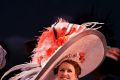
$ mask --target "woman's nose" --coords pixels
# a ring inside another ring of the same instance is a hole
[[[66,71],[64,71],[63,74],[66,75],[69,73]]]

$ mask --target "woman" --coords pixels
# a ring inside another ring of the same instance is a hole
[[[58,80],[77,80],[79,75],[80,75],[81,71],[81,69],[77,62],[76,62],[72,60],[66,60],[64,61],[54,69],[54,73],[57,77]]]
[[[69,76],[75,78],[71,80],[73,80],[78,78],[79,75],[79,79],[80,78],[86,75],[94,70],[101,63],[104,58],[104,54],[106,51],[106,42],[104,36],[99,32],[96,29],[100,28],[93,28],[98,24],[103,24],[101,23],[95,22],[91,22],[80,24],[82,25],[74,24],[70,23],[60,18],[57,23],[56,21],[52,26],[47,28],[47,30],[43,32],[41,36],[38,38],[38,42],[36,46],[33,51],[32,60],[30,63],[18,65],[12,68],[4,74],[2,78],[4,78],[6,75],[15,70],[21,69],[23,71],[10,79],[12,80],[16,80],[20,79],[25,80],[55,80],[54,75],[50,76],[48,75],[51,75],[51,70],[52,72],[54,67],[58,62],[58,66],[60,64],[59,61],[62,62],[65,60],[69,58],[71,60],[77,62],[81,69],[80,69],[79,73],[76,72],[76,68],[75,66],[75,71],[72,65],[70,64],[74,73],[72,73],[76,76]],[[62,75],[61,72],[61,68],[64,68],[65,62],[63,65],[63,63],[59,66],[58,70],[58,74],[57,75],[58,79],[60,79]],[[91,28],[87,28],[88,26],[90,27],[91,25]],[[65,57],[65,59],[62,58]],[[67,55],[67,58],[66,57]],[[60,61],[61,60],[63,61]]]

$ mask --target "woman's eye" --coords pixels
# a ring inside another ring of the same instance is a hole
[[[72,72],[72,70],[68,70],[68,72]]]
[[[60,69],[61,72],[62,70],[62,72],[66,70],[62,69]]]

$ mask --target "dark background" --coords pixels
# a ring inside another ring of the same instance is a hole
[[[42,31],[44,28],[45,27],[49,26],[54,23],[54,22],[57,18],[58,17],[62,17],[73,23],[82,24],[80,23],[91,21],[96,21],[105,23],[101,29],[99,30],[102,32],[103,32],[107,40],[108,45],[111,46],[120,48],[120,22],[120,1],[118,0],[10,0],[1,0],[0,3],[0,41],[4,42],[6,46],[7,47],[5,47],[8,53],[6,57],[7,57],[7,63],[6,67],[1,70],[2,74],[3,73],[11,67],[17,64],[20,64],[26,62],[29,57],[29,55],[30,53],[26,51],[26,43],[37,38],[35,36],[41,35],[40,34],[38,31]],[[116,61],[114,61],[107,59],[104,63],[101,71],[106,75],[110,74],[115,75],[116,78],[117,76],[118,78],[120,69],[119,68],[119,60],[116,64]],[[105,70],[106,71],[102,71],[104,68]],[[112,62],[113,64],[110,63]]]

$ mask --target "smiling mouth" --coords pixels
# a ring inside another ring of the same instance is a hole
[[[62,80],[69,80],[70,78],[65,77],[61,77]]]

